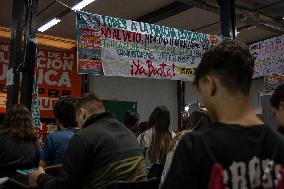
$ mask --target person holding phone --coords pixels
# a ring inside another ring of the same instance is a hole
[[[0,128],[0,177],[16,174],[16,170],[23,170],[32,169],[38,167],[39,163],[40,155],[40,149],[38,140],[35,132],[31,114],[27,107],[23,105],[17,104],[10,107],[5,116],[3,124]]]

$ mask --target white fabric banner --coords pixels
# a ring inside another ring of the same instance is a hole
[[[116,76],[161,79],[184,80],[192,80],[193,78],[195,69],[198,65],[202,57],[203,53],[214,45],[220,43],[223,39],[219,36],[199,33],[156,25],[117,18],[107,16],[95,15],[84,13],[79,13],[77,17],[78,43],[78,64],[82,58],[82,65],[86,62],[90,64],[95,61],[101,61],[103,75],[108,76]],[[87,67],[80,66],[85,69],[80,73],[96,73]],[[97,27],[101,33],[95,36],[92,35]],[[87,44],[91,44],[92,48],[87,48],[81,41]],[[100,55],[100,58],[94,58],[88,55]],[[96,36],[100,36],[99,39],[95,39]]]

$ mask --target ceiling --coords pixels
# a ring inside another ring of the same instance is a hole
[[[219,14],[204,9],[183,4],[174,0],[97,0],[83,9],[83,10],[88,12],[116,17],[147,22],[153,22],[162,25],[194,31],[213,34],[220,34],[220,25]],[[272,17],[284,26],[282,18],[284,15],[284,0],[236,0],[237,6],[253,11],[256,13],[266,15]],[[239,19],[237,19],[237,26],[239,29],[238,39],[245,42],[250,43],[280,35],[280,33],[273,32],[259,26],[245,23]],[[75,27],[76,21],[74,12],[70,12],[62,17],[61,22],[43,33],[44,34],[64,38],[75,39],[76,33]],[[54,0],[39,0],[37,23],[38,27],[42,25],[64,11],[67,8]],[[0,26],[5,27],[11,27],[12,4],[12,0],[0,0]],[[60,0],[65,4],[72,7],[79,0]],[[216,4],[215,0],[208,0],[205,2]],[[189,2],[191,0],[184,0]]]

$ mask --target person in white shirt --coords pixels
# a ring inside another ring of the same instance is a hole
[[[170,123],[170,112],[167,107],[163,106],[157,106],[151,114],[149,118],[149,122],[148,122],[150,129],[147,130],[138,136],[138,141],[140,145],[142,148],[143,152],[146,162],[146,167],[149,168],[154,164],[165,164],[167,154],[169,151],[170,145],[172,140],[175,135],[175,133],[169,129]]]

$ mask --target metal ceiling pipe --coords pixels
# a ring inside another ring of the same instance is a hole
[[[243,7],[236,6],[236,15],[237,17],[240,21],[245,23],[254,25],[265,29],[265,30],[279,34],[284,34],[284,26],[281,22],[274,18],[261,13],[255,12],[254,11],[242,8]],[[219,14],[219,6],[216,4],[210,4],[205,1],[193,0],[178,0],[178,1],[198,8],[209,11],[214,13]]]

